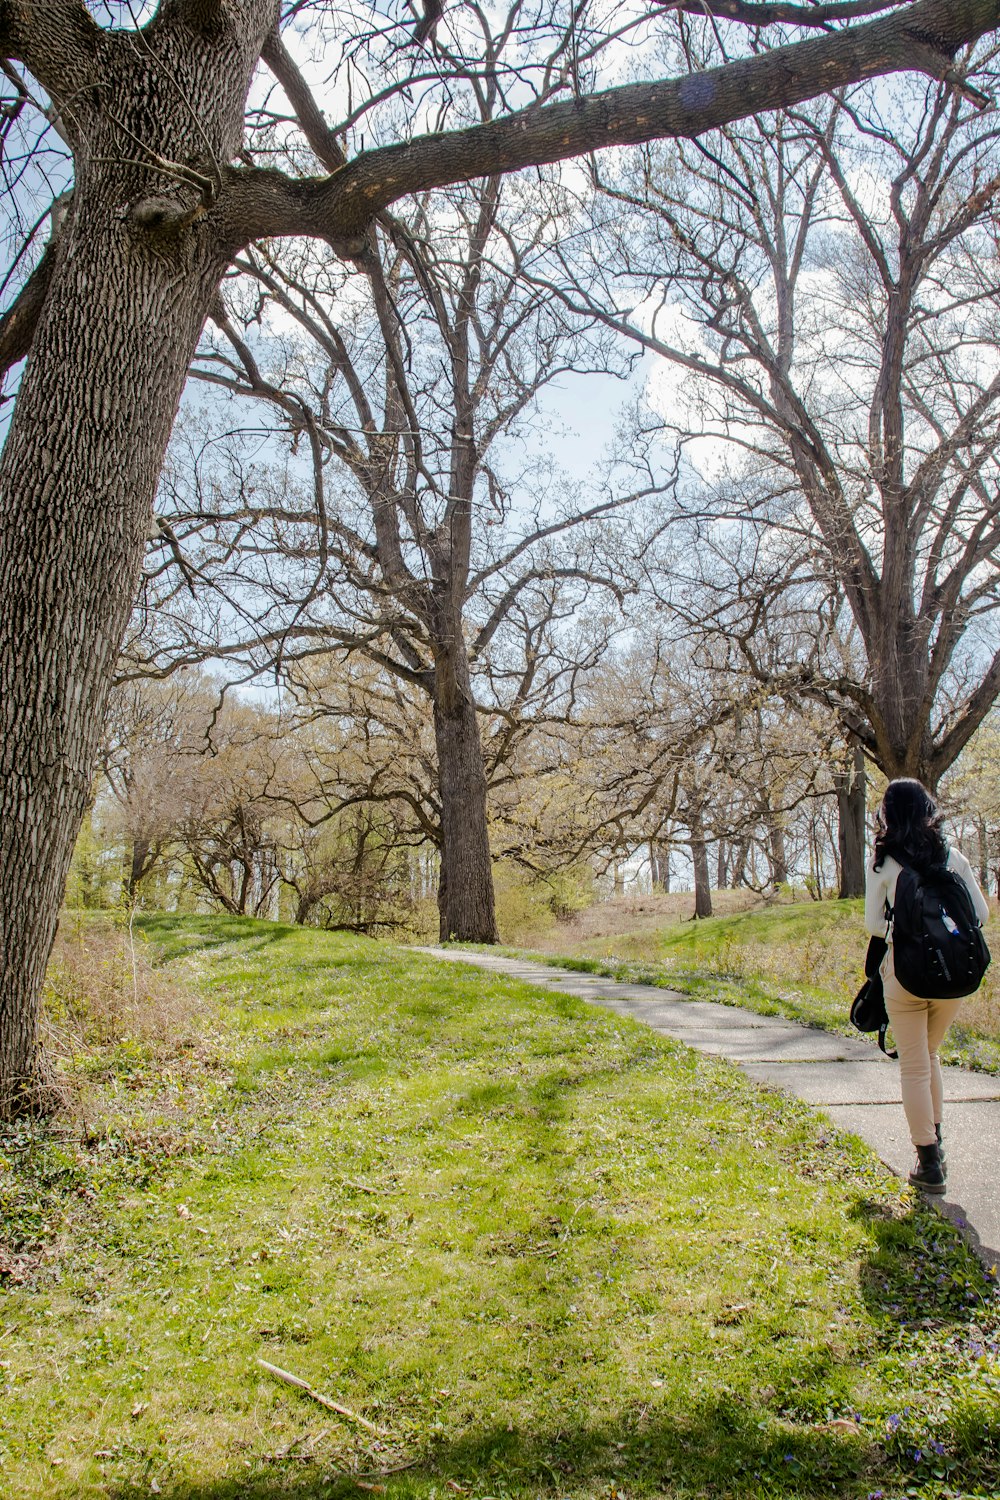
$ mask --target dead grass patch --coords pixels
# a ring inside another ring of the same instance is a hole
[[[201,1033],[198,1022],[204,1003],[177,963],[167,970],[155,968],[146,940],[133,930],[127,917],[65,914],[62,919],[50,959],[43,995],[42,1036],[47,1053],[70,1066],[83,1056],[124,1043],[137,1043],[152,1056],[166,1056],[191,1046]]]

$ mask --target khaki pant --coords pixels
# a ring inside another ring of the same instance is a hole
[[[948,1028],[957,1015],[962,999],[925,999],[909,994],[891,974],[885,981],[886,1007],[899,1057],[902,1101],[913,1145],[928,1145],[936,1140],[935,1124],[942,1121],[943,1083],[938,1050]]]

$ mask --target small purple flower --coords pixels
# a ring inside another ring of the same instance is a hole
[[[937,1440],[930,1440],[928,1446],[936,1455],[943,1456],[945,1452],[944,1444]]]
[[[901,1420],[900,1416],[896,1414],[891,1414],[888,1419],[887,1425],[890,1432],[896,1432],[901,1424]]]
[[[915,1463],[920,1463],[922,1460],[922,1453],[920,1449],[913,1449],[913,1459]]]

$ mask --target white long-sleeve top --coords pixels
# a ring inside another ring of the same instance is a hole
[[[876,870],[873,863],[869,865],[866,878],[865,913],[865,928],[873,936],[884,937],[886,932],[885,903],[894,904],[897,879],[902,867],[893,857],[887,855],[880,869]],[[950,848],[946,866],[962,878],[968,889],[980,922],[985,923],[990,914],[990,909],[967,859],[956,848]]]

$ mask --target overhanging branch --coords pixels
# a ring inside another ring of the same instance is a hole
[[[788,3],[753,3],[753,0],[682,0],[676,8],[686,13],[703,16],[707,13],[720,18],[755,27],[786,25],[822,29],[836,21],[853,20],[874,16],[903,4],[905,0],[844,0],[840,3],[808,5]]]
[[[375,216],[398,198],[437,187],[557,161],[613,145],[638,144],[660,138],[693,137],[746,116],[792,105],[820,94],[889,73],[914,70],[947,78],[956,52],[998,24],[1000,0],[919,0],[875,21],[784,46],[684,78],[625,85],[596,94],[536,107],[460,131],[444,132],[361,154],[323,180],[296,181],[268,169],[233,169],[229,179],[235,230],[244,242],[272,235],[317,234],[348,253],[360,254],[362,233]]]

